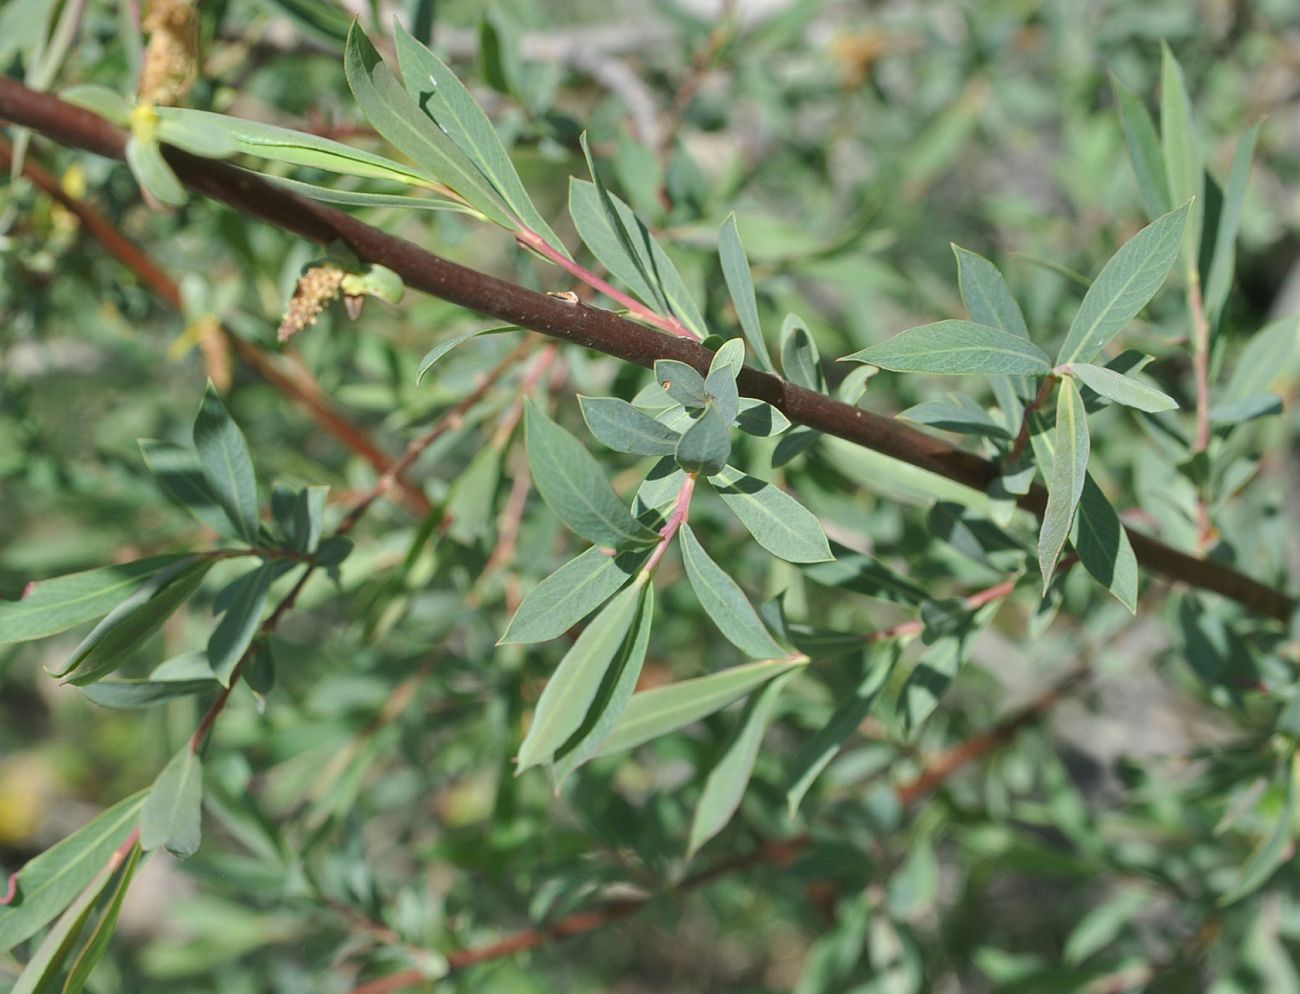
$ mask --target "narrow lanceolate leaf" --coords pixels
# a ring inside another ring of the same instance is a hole
[[[224,159],[235,155],[239,146],[230,136],[221,131],[208,128],[190,118],[181,115],[159,114],[159,122],[157,133],[159,140],[197,156],[216,159]]]
[[[570,529],[597,545],[618,549],[654,544],[659,536],[635,520],[614,491],[598,462],[573,436],[551,421],[530,399],[525,406],[525,436],[530,469],[535,485],[545,502]]]
[[[105,908],[89,938],[73,962],[61,994],[79,994],[86,986],[95,967],[107,951],[132,880],[141,862],[142,849],[138,843],[130,848],[124,865],[117,874]]]
[[[221,535],[238,540],[242,536],[240,530],[231,523],[206,478],[198,455],[194,448],[150,439],[139,439],[138,443],[145,462],[161,488],[171,499],[190,513],[194,518]]]
[[[590,622],[561,661],[541,695],[528,733],[521,745],[517,759],[517,769],[520,773],[533,766],[550,761],[587,719],[608,670],[616,660],[638,616],[647,583],[637,583],[621,592]]]
[[[1194,273],[1199,253],[1203,216],[1204,158],[1192,113],[1190,100],[1181,68],[1166,44],[1162,42],[1161,93],[1161,134],[1165,171],[1171,203],[1182,204],[1192,200],[1187,224],[1186,239],[1182,240],[1183,268],[1186,274]]]
[[[593,756],[618,724],[633,695],[644,664],[653,622],[654,587],[647,582],[643,587],[635,621],[601,680],[599,688],[582,724],[557,751],[553,760],[552,777],[558,785],[574,770]]]
[[[138,680],[94,683],[82,689],[88,699],[102,707],[118,710],[128,710],[148,707],[165,701],[213,690],[218,687],[217,681],[210,679],[189,680]]]
[[[1116,402],[1149,413],[1154,413],[1176,409],[1179,405],[1175,400],[1156,388],[1106,367],[1085,363],[1071,363],[1060,370],[1076,377],[1095,392]]]
[[[1131,238],[1106,264],[1087,292],[1058,355],[1057,362],[1061,364],[1091,361],[1152,298],[1164,282],[1178,254],[1190,206],[1184,205],[1156,219]]]
[[[1084,405],[1073,380],[1067,377],[1060,382],[1053,448],[1053,465],[1049,485],[1049,496],[1040,532],[1038,554],[1045,594],[1055,569],[1056,563],[1070,530],[1085,481],[1090,445]]]
[[[780,674],[808,665],[806,657],[751,663],[635,694],[613,731],[601,745],[597,755],[609,755],[632,748],[685,727],[721,710]]]
[[[1140,99],[1113,79],[1114,90],[1119,107],[1131,164],[1138,183],[1140,193],[1149,218],[1153,219],[1170,211],[1172,207],[1166,175],[1160,137],[1148,111]]]
[[[15,901],[0,908],[0,952],[6,952],[33,935],[56,918],[96,876],[134,828],[147,793],[140,791],[106,810],[76,832],[29,861],[17,875]]]
[[[256,543],[260,522],[256,475],[243,434],[225,409],[213,385],[209,382],[193,428],[193,437],[203,474],[213,495],[238,533],[249,543]]]
[[[426,47],[411,36],[399,22],[397,26],[397,52],[403,80],[410,96],[452,139],[483,174],[494,189],[522,222],[558,251],[567,256],[564,246],[538,211],[528,195],[506,150],[489,119],[454,73]]]
[[[1235,268],[1236,243],[1243,204],[1256,142],[1261,125],[1257,123],[1248,130],[1238,142],[1227,184],[1223,193],[1223,202],[1215,232],[1215,241],[1205,288],[1204,304],[1207,317],[1212,327],[1216,324],[1232,284]]]
[[[578,397],[584,418],[593,435],[607,447],[620,452],[643,455],[669,455],[675,452],[680,435],[652,417],[625,401],[615,398]]]
[[[1297,317],[1288,316],[1271,323],[1253,335],[1246,345],[1221,394],[1215,398],[1215,407],[1222,405],[1236,405],[1267,394],[1270,387],[1284,372],[1296,347],[1297,339]],[[1214,407],[1210,415],[1214,418]]]
[[[833,559],[824,531],[815,516],[789,495],[773,485],[742,473],[729,466],[709,478],[717,493],[761,546],[778,557],[794,563],[814,563]]]
[[[725,826],[738,807],[750,778],[761,742],[779,695],[794,673],[788,672],[774,678],[750,699],[740,720],[739,727],[708,776],[694,815],[690,832],[688,855],[693,855]]]
[[[817,346],[806,326],[798,316],[790,313],[784,320],[780,337],[782,370],[786,379],[798,385],[817,392],[826,392],[826,383]]]
[[[161,556],[79,572],[36,582],[30,585],[22,598],[16,601],[0,600],[0,644],[29,641],[53,635],[104,615],[123,602],[147,580],[189,558],[183,554]]]
[[[230,604],[208,640],[207,653],[210,665],[219,682],[224,686],[229,686],[231,676],[256,635],[266,603],[273,574],[271,564],[267,563],[245,574],[230,585]]]
[[[1136,611],[1138,583],[1138,566],[1129,539],[1117,514],[1107,498],[1089,474],[1085,474],[1085,480],[1071,534],[1071,543],[1085,569],[1132,612]]]
[[[852,695],[836,709],[825,726],[818,731],[800,750],[791,765],[786,796],[789,817],[794,817],[807,791],[839,752],[845,740],[853,734],[872,709],[897,660],[899,643],[895,642],[879,650],[882,657],[873,661],[869,652],[866,672]]]
[[[955,678],[963,661],[966,639],[961,633],[941,636],[927,647],[908,676],[901,691],[899,706],[904,727],[909,735],[913,735],[933,713]]]
[[[421,360],[415,381],[419,384],[432,367],[451,351],[465,342],[482,335],[495,333],[508,330],[514,330],[514,326],[486,328],[446,339],[440,342],[427,352]]]
[[[1011,293],[1001,273],[991,261],[976,253],[952,243],[951,247],[957,260],[959,285],[963,302],[972,320],[983,325],[997,328],[1027,340],[1029,332],[1021,309]]]
[[[683,525],[680,532],[681,551],[688,579],[702,606],[724,636],[749,656],[760,659],[773,659],[785,654],[764,626],[742,589],[706,552],[689,525]]]
[[[640,569],[648,558],[649,551],[630,552],[615,556],[598,547],[593,547],[566,563],[532,589],[519,606],[498,644],[541,642],[557,637],[579,622],[622,588]]]
[[[140,843],[146,852],[163,847],[177,857],[186,858],[198,850],[201,842],[201,813],[203,790],[202,762],[186,743],[172,758],[157,777],[140,814]]]
[[[1042,374],[1050,371],[1051,363],[1043,352],[1024,338],[1001,329],[971,321],[947,320],[907,330],[882,343],[846,357],[847,360],[869,363],[892,371],[944,374]]]
[[[1295,828],[1296,788],[1296,779],[1300,772],[1297,768],[1297,761],[1294,757],[1282,765],[1281,774],[1285,782],[1284,806],[1278,821],[1272,831],[1251,856],[1235,886],[1217,902],[1222,907],[1236,902],[1259,889],[1287,859]]]
[[[725,282],[746,340],[753,350],[758,367],[767,372],[776,372],[763,335],[758,314],[756,298],[751,272],[738,231],[734,211],[724,221],[719,233],[719,254]]]
[[[688,473],[703,473],[710,476],[723,470],[731,454],[731,448],[729,424],[717,404],[711,401],[705,407],[694,423],[679,437],[675,449],[675,458],[679,466]]]

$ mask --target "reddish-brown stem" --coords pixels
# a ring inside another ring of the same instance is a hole
[[[1209,350],[1210,330],[1198,273],[1193,269],[1188,275],[1187,297],[1192,326],[1192,359],[1196,394],[1195,427],[1193,454],[1203,453],[1208,449],[1211,436],[1209,414],[1210,403]],[[1208,505],[1202,487],[1198,487],[1197,501],[1198,539],[1198,552],[1203,553],[1213,543],[1214,531],[1210,518]]]
[[[967,610],[974,611],[1010,595],[1019,581],[1019,577],[1012,577],[966,597],[963,602]],[[868,633],[864,640],[873,644],[899,638],[915,636],[923,633],[925,625],[919,618]],[[1059,571],[1064,573],[1077,559],[1072,556],[1063,561]]]
[[[227,203],[238,210],[319,243],[343,242],[361,259],[391,268],[409,287],[507,322],[650,368],[658,359],[678,359],[706,374],[714,354],[696,342],[658,334],[610,312],[540,294],[452,262],[332,208],[285,192],[259,177],[222,162],[203,159],[167,147],[166,160],[191,189]],[[899,422],[746,367],[737,381],[743,395],[771,403],[791,420],[982,491],[1001,473],[998,465]],[[1286,621],[1296,606],[1286,591],[1260,583],[1226,566],[1183,553],[1139,531],[1126,528],[1138,562],[1146,569],[1229,598],[1263,615]],[[55,141],[116,159],[125,157],[126,133],[96,115],[7,78],[0,78],[0,117],[31,128]],[[1046,507],[1046,489],[1036,485],[1017,501],[1021,507],[1041,517]]]
[[[1021,426],[1006,461],[1008,467],[1013,466],[1017,463],[1024,451],[1029,440],[1031,416],[1039,410],[1046,403],[1059,380],[1056,375],[1049,375],[1044,378],[1034,399],[1026,405],[1023,413]]]
[[[646,576],[652,575],[683,524],[687,521],[690,504],[696,481],[696,474],[690,473],[686,478],[678,494],[676,502],[666,522],[660,531],[660,539],[641,573]]]

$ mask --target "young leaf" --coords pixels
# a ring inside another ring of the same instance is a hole
[[[706,380],[716,375],[721,376],[720,370],[727,369],[733,383],[740,374],[744,367],[745,355],[745,344],[741,339],[733,338],[722,343],[716,351],[710,363],[708,376]]]
[[[676,445],[675,458],[679,466],[689,473],[716,474],[724,468],[731,454],[731,445],[729,424],[715,402],[709,402],[694,423],[681,436]]]
[[[721,710],[780,674],[807,665],[808,659],[786,659],[750,663],[707,675],[644,691],[633,696],[615,728],[602,744],[597,754],[603,756],[626,750],[675,731]]]
[[[272,578],[272,564],[265,563],[234,581],[227,589],[231,604],[210,636],[207,646],[207,653],[210,665],[218,681],[224,686],[228,686],[235,669],[255,637],[264,611]]]
[[[750,778],[761,741],[780,693],[794,674],[787,672],[774,678],[753,696],[747,704],[736,732],[725,748],[721,757],[709,773],[693,817],[687,855],[692,856],[724,827],[738,807]]]
[[[7,952],[36,933],[59,915],[95,877],[135,827],[140,809],[147,795],[143,790],[123,800],[100,814],[77,831],[27,862],[17,876],[17,901],[0,907],[0,952]]]
[[[959,287],[964,306],[974,322],[999,329],[1028,340],[1029,332],[1021,309],[1011,293],[1001,273],[991,261],[976,253],[952,243],[951,247],[957,260]]]
[[[947,320],[907,330],[882,343],[845,357],[845,361],[859,361],[895,371],[944,374],[1042,374],[1050,371],[1051,365],[1046,355],[1026,339],[1006,331],[972,321]]]
[[[243,434],[225,409],[213,385],[209,382],[193,427],[193,438],[203,473],[209,488],[231,523],[245,541],[256,545],[260,524],[260,509],[255,472]]]
[[[122,602],[145,581],[189,558],[186,554],[171,554],[93,569],[31,583],[23,597],[17,601],[0,600],[0,644],[30,641],[53,635],[104,615]]]
[[[683,525],[679,534],[682,556],[689,581],[705,611],[728,640],[753,658],[770,659],[782,657],[785,653],[765,628],[739,585],[709,557],[689,525]]]
[[[1086,363],[1073,363],[1061,368],[1063,372],[1076,377],[1095,392],[1116,402],[1149,413],[1156,413],[1178,408],[1176,401],[1160,390],[1108,368]]]
[[[201,814],[203,790],[203,776],[201,760],[187,742],[172,758],[157,777],[140,812],[140,844],[146,852],[162,847],[180,858],[187,858],[198,850],[201,842]]]
[[[804,323],[795,314],[788,314],[784,321],[780,337],[782,369],[787,380],[816,392],[824,393],[826,389],[825,377],[821,366],[820,355],[815,342]]]
[[[736,373],[726,361],[726,352],[724,347],[724,351],[715,356],[709,373],[705,379],[705,389],[716,406],[721,419],[726,426],[730,427],[738,414],[740,401],[736,379]]]
[[[520,747],[517,759],[517,772],[522,772],[533,766],[550,761],[587,719],[607,672],[618,657],[639,613],[647,583],[636,583],[624,590],[606,605],[587,626],[561,661],[539,699],[529,731]]]
[[[1113,78],[1112,83],[1120,112],[1130,159],[1148,217],[1153,219],[1169,212],[1172,208],[1160,137],[1146,108],[1140,99]]]
[[[91,111],[111,121],[121,127],[129,126],[132,107],[118,92],[103,86],[88,84],[81,84],[62,89],[59,94],[60,98],[67,102]]]
[[[158,115],[159,121],[156,133],[160,141],[174,146],[199,157],[218,159],[230,158],[238,152],[238,144],[226,133],[221,130],[208,128],[186,116],[155,111]],[[170,107],[161,110],[172,111]]]
[[[742,473],[729,466],[709,478],[717,493],[761,546],[774,555],[793,563],[814,563],[833,559],[824,531],[815,516],[789,495],[773,485]]]
[[[125,159],[132,174],[141,187],[161,203],[175,207],[183,206],[186,200],[186,191],[162,155],[161,148],[156,139],[145,139],[132,135],[126,142]]]
[[[530,400],[525,404],[525,436],[530,469],[535,484],[544,501],[570,529],[597,545],[618,549],[654,544],[659,537],[634,519],[616,494],[594,457],[569,433],[551,420]]]
[[[759,437],[773,437],[780,434],[789,428],[791,423],[779,410],[764,402],[748,398],[741,398],[735,423],[737,428],[748,434]]]
[[[598,547],[593,547],[566,563],[536,586],[520,604],[498,644],[535,643],[558,637],[601,605],[626,584],[643,566],[649,555],[649,551],[624,553],[615,557]]]
[[[705,378],[696,370],[685,363],[675,360],[657,360],[654,365],[654,370],[657,381],[663,388],[666,394],[675,401],[688,407],[698,408],[705,406],[709,399]]]
[[[1239,140],[1223,196],[1223,204],[1214,233],[1214,247],[1205,287],[1204,304],[1206,315],[1212,328],[1216,325],[1232,284],[1235,268],[1236,240],[1255,147],[1261,125],[1257,122]]]
[[[1194,274],[1200,247],[1203,213],[1205,175],[1202,150],[1196,131],[1182,70],[1166,43],[1162,42],[1161,89],[1161,133],[1165,172],[1172,204],[1182,204],[1191,201],[1185,241],[1181,239],[1185,273]]]
[[[1191,205],[1184,203],[1181,207],[1157,218],[1124,244],[1106,264],[1087,292],[1057,357],[1057,364],[1090,362],[1150,300],[1163,284],[1178,254]]]
[[[1112,505],[1090,475],[1085,473],[1085,479],[1071,535],[1071,543],[1078,554],[1080,562],[1095,579],[1115,595],[1131,612],[1136,613],[1138,582],[1137,562],[1127,534]]]
[[[756,361],[761,369],[768,372],[776,372],[762,333],[751,272],[738,231],[734,211],[724,220],[719,233],[719,253],[723,275],[730,296],[737,313],[745,339],[753,350]]]
[[[1071,526],[1083,489],[1090,447],[1086,414],[1077,388],[1071,378],[1067,377],[1060,382],[1058,398],[1052,472],[1048,487],[1049,496],[1040,531],[1038,556],[1045,594]]]
[[[679,434],[625,401],[615,398],[594,398],[580,395],[578,399],[586,422],[593,435],[606,446],[616,451],[641,455],[670,455],[676,450]]]

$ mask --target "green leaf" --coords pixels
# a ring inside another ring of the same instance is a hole
[[[146,852],[162,847],[179,858],[187,858],[197,851],[201,842],[201,822],[203,787],[202,762],[187,742],[172,758],[157,777],[140,813],[140,844]]]
[[[1109,368],[1086,363],[1072,363],[1060,368],[1060,371],[1076,377],[1095,392],[1118,403],[1149,413],[1156,413],[1179,408],[1178,403],[1162,391]]]
[[[116,669],[126,655],[158,630],[163,624],[196,590],[214,563],[212,558],[188,557],[153,577],[103,619],[74,650],[68,662],[61,668],[50,672],[57,677],[70,677],[71,682],[80,685],[91,682]]]
[[[1039,536],[1038,556],[1045,594],[1071,526],[1083,490],[1090,448],[1086,412],[1074,381],[1067,377],[1060,382],[1053,449],[1052,472],[1048,486],[1049,496]]]
[[[1148,111],[1140,99],[1112,78],[1112,83],[1119,108],[1130,159],[1148,217],[1152,219],[1169,212],[1172,208],[1160,137]]]
[[[172,680],[138,680],[94,683],[82,689],[86,697],[94,703],[103,707],[119,710],[139,709],[170,700],[216,689],[220,684],[214,679]]]
[[[692,820],[687,856],[692,856],[724,827],[738,807],[750,778],[762,739],[781,691],[794,674],[790,671],[775,677],[750,698],[735,733],[707,777]]]
[[[737,313],[745,339],[753,350],[758,367],[767,372],[776,371],[763,336],[758,314],[756,298],[751,272],[738,231],[734,211],[724,220],[719,233],[719,253],[722,271],[729,294]]]
[[[709,478],[717,493],[761,546],[774,555],[793,563],[811,563],[828,561],[833,558],[824,532],[816,517],[792,497],[771,484],[727,467]]]
[[[681,436],[676,445],[675,458],[679,466],[689,473],[716,474],[724,469],[732,451],[729,423],[716,402],[710,401],[695,421]]]
[[[359,207],[396,208],[404,210],[436,210],[456,212],[479,217],[478,212],[459,201],[433,195],[415,196],[337,189],[287,177],[264,175],[265,179],[273,185],[280,186],[291,192],[325,203]]]
[[[793,314],[788,314],[784,320],[780,338],[782,370],[786,379],[802,387],[821,393],[826,391],[825,377],[821,366],[820,355],[815,342],[802,320]]]
[[[654,364],[654,371],[657,381],[663,388],[666,394],[675,401],[688,407],[700,408],[706,405],[709,399],[705,378],[696,370],[687,364],[676,360],[657,360]]]
[[[0,951],[7,952],[36,933],[60,914],[91,882],[134,829],[147,793],[141,791],[123,800],[100,814],[77,831],[32,859],[18,872],[15,902],[0,908]]]
[[[734,580],[714,562],[699,542],[689,525],[683,525],[679,533],[681,552],[688,579],[703,608],[726,638],[752,658],[771,659],[783,656],[785,652],[775,641],[760,620],[744,592]]]
[[[1235,903],[1257,890],[1268,881],[1279,867],[1288,857],[1288,850],[1294,836],[1296,797],[1297,760],[1294,752],[1290,759],[1282,768],[1282,777],[1285,781],[1285,792],[1282,812],[1273,830],[1255,851],[1244,868],[1235,886],[1218,900],[1218,906],[1223,907]]]
[[[1124,244],[1106,264],[1087,292],[1058,355],[1057,364],[1090,362],[1152,298],[1164,282],[1178,254],[1190,206],[1185,202],[1181,207],[1157,218]]]
[[[618,659],[640,611],[647,582],[638,582],[624,590],[606,605],[586,627],[561,661],[539,699],[529,731],[520,747],[517,759],[517,773],[552,760],[555,755],[584,724],[597,697],[606,674]]]
[[[104,615],[124,600],[145,581],[190,558],[186,554],[172,554],[88,570],[40,581],[30,584],[23,597],[16,601],[0,600],[0,644],[30,641],[53,635]]]
[[[956,676],[965,654],[966,639],[964,633],[942,635],[927,647],[908,676],[900,694],[899,708],[904,728],[909,735],[914,735],[921,725],[931,716]]]
[[[600,547],[592,547],[566,563],[531,590],[520,604],[498,644],[535,643],[558,637],[601,605],[626,584],[641,568],[649,557],[649,551],[624,553],[613,557]]]
[[[1186,274],[1195,274],[1202,230],[1205,179],[1203,156],[1193,119],[1190,101],[1181,68],[1166,43],[1162,42],[1161,89],[1161,133],[1164,163],[1171,203],[1186,204],[1191,200],[1185,240],[1181,227],[1179,232]]]
[[[705,381],[713,381],[716,376],[719,383],[724,382],[723,377],[729,377],[733,386],[744,367],[745,353],[745,344],[740,338],[733,338],[721,343],[710,362],[709,371]],[[720,396],[716,391],[710,390],[716,396]]]
[[[864,362],[894,371],[945,374],[1042,374],[1051,371],[1051,363],[1043,352],[1024,338],[1000,329],[970,321],[947,320],[907,330],[882,343],[845,357],[845,361]]]
[[[1232,284],[1235,270],[1236,240],[1256,143],[1261,125],[1257,122],[1242,137],[1238,143],[1223,196],[1223,203],[1214,234],[1214,246],[1205,287],[1204,308],[1211,327],[1216,326]]]
[[[779,410],[764,402],[749,398],[741,398],[735,423],[737,428],[746,433],[758,437],[772,437],[780,434],[788,429],[791,423]]]
[[[213,672],[222,686],[228,687],[233,673],[257,634],[273,577],[272,564],[266,563],[234,580],[224,592],[230,599],[229,606],[207,642],[207,655]]]
[[[59,94],[60,98],[67,102],[91,111],[122,127],[126,127],[130,124],[131,104],[117,92],[104,86],[89,84],[80,84],[63,89]]]
[[[1071,533],[1071,543],[1087,571],[1132,612],[1136,613],[1138,585],[1138,565],[1127,534],[1114,508],[1090,475],[1085,473],[1084,483]]]
[[[482,335],[497,333],[510,330],[518,330],[513,326],[495,326],[452,337],[441,341],[425,354],[420,363],[416,380],[417,386],[433,366],[447,354],[458,346],[465,342]]]
[[[449,523],[446,533],[455,541],[472,546],[491,534],[496,496],[500,484],[502,465],[502,454],[496,447],[488,445],[478,451],[467,466],[453,481],[443,510]]]
[[[930,597],[926,589],[888,567],[875,557],[849,549],[837,543],[831,546],[834,558],[830,561],[810,564],[803,567],[803,574],[817,583],[831,589],[842,589],[893,603],[919,605]]]
[[[251,544],[256,544],[260,525],[260,509],[255,472],[243,434],[225,409],[213,385],[209,382],[193,428],[193,437],[203,474],[213,495],[240,536]]]
[[[615,451],[641,455],[671,455],[676,449],[680,435],[652,417],[625,401],[615,398],[594,398],[579,395],[578,399],[585,420],[592,434],[603,444]]]
[[[564,256],[569,256],[561,240],[554,234],[529,197],[509,156],[490,120],[453,72],[426,47],[411,36],[398,21],[396,45],[403,80],[410,96],[452,139],[483,174],[501,198],[524,224]]]
[[[196,156],[215,159],[225,159],[234,156],[239,150],[238,143],[223,130],[210,128],[171,108],[160,108],[155,111],[159,118],[157,133],[159,140]]]
[[[925,401],[899,413],[898,418],[953,432],[1009,441],[1012,437],[1011,432],[991,415],[974,399],[965,394],[951,394],[946,401]]]
[[[133,135],[126,142],[125,159],[132,174],[141,187],[161,203],[175,207],[183,206],[187,198],[185,189],[163,157],[159,143],[152,139],[142,139]]]
[[[1294,316],[1287,316],[1271,323],[1250,337],[1222,392],[1211,411],[1212,420],[1216,409],[1250,400],[1266,393],[1287,367],[1295,350],[1300,319]]]
[[[634,519],[613,489],[596,460],[572,435],[549,419],[530,399],[525,403],[525,436],[530,469],[535,484],[544,501],[570,529],[597,545],[618,549],[655,544],[659,536]]]
[[[501,198],[455,142],[428,117],[393,74],[360,28],[355,24],[349,33],[345,54],[345,67],[348,83],[363,114],[380,135],[401,150],[432,176],[459,195],[486,219],[508,230],[516,230],[517,226]]]
[[[1077,965],[1109,946],[1129,928],[1133,918],[1151,904],[1151,895],[1144,890],[1131,888],[1121,891],[1091,909],[1083,916],[1067,938],[1064,949],[1064,958],[1067,963]]]
[[[194,518],[220,535],[238,540],[242,534],[229,520],[205,476],[197,453],[193,448],[151,439],[139,439],[138,443],[146,465],[168,497],[191,514]]]
[[[874,663],[870,660],[874,650],[868,649],[866,670],[852,696],[837,707],[827,722],[799,751],[791,763],[786,798],[789,817],[794,818],[808,790],[838,753],[846,739],[855,732],[871,711],[895,666],[898,658],[897,643],[882,648],[886,658]]]
[[[615,728],[601,745],[597,755],[609,755],[632,748],[682,728],[719,711],[779,675],[807,665],[807,659],[788,659],[750,663],[707,675],[644,691],[633,696]]]
[[[140,864],[142,849],[138,843],[131,847],[124,866],[117,873],[111,896],[90,937],[74,961],[62,990],[62,994],[79,994],[86,986],[95,967],[107,951],[131,882]]]
[[[1028,328],[1020,308],[997,267],[985,257],[951,243],[958,265],[959,286],[964,306],[973,321],[985,326],[997,328],[1027,340],[1029,336]]]

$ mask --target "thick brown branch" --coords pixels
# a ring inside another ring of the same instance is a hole
[[[407,285],[475,311],[649,368],[658,359],[678,359],[706,372],[712,353],[697,343],[657,334],[607,311],[537,293],[452,262],[325,205],[296,197],[255,175],[222,162],[202,159],[168,148],[167,158],[185,184],[242,212],[324,245],[340,239],[362,259],[392,268]],[[772,403],[793,421],[849,441],[984,491],[998,473],[994,464],[887,417],[876,415],[748,368],[739,377],[742,393]],[[61,143],[118,159],[124,156],[126,134],[98,116],[8,79],[0,79],[0,117],[33,129]],[[1198,559],[1130,529],[1131,543],[1140,563],[1148,570],[1231,598],[1262,614],[1286,620],[1296,605],[1286,594],[1218,564]],[[1022,507],[1040,516],[1045,508],[1046,492],[1037,487],[1019,501]]]

